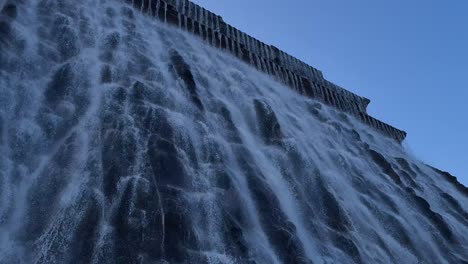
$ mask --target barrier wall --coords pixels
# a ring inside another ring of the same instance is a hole
[[[229,52],[247,63],[272,76],[303,95],[315,98],[344,112],[352,114],[363,122],[384,134],[400,142],[404,140],[406,136],[405,132],[372,117],[367,114],[367,107],[370,102],[369,99],[357,95],[325,79],[321,71],[282,51],[276,47],[264,43],[224,22],[223,18],[188,0],[125,0],[145,14],[157,18],[166,23],[174,25],[198,36],[211,45]]]

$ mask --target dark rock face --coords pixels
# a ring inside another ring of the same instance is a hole
[[[10,4],[6,4],[1,11],[1,14],[13,19],[17,17],[17,6],[15,4],[9,3]]]
[[[126,1],[138,5],[147,17],[120,1],[72,1],[1,1],[0,23],[0,263],[90,263],[94,264],[187,263],[460,263],[467,262],[468,207],[466,189],[451,175],[428,167],[405,153],[399,144],[365,129],[353,118],[288,90],[229,55],[222,53],[179,31],[154,21],[147,16],[166,15],[161,1]],[[215,45],[220,33],[192,19],[192,29]],[[224,40],[225,48],[249,50],[248,59],[257,55],[246,46]],[[186,24],[191,22],[175,15],[172,8],[168,19]],[[195,6],[178,1],[190,14]],[[327,102],[343,99],[328,93]],[[260,68],[263,61],[259,60],[254,64]],[[211,24],[220,18],[210,17]]]
[[[281,127],[278,121],[275,113],[271,107],[265,102],[255,99],[254,104],[255,109],[259,123],[259,128],[262,136],[267,144],[280,144],[282,137]]]
[[[192,73],[188,64],[184,60],[182,56],[175,50],[171,50],[170,55],[171,61],[175,71],[180,78],[182,79],[185,84],[185,86],[189,93],[192,101],[200,110],[203,110],[203,105],[198,95],[197,91],[197,87]]]
[[[401,180],[399,175],[394,171],[390,163],[379,153],[371,149],[369,149],[369,151],[370,155],[377,165],[381,168],[383,172],[391,178],[395,183],[400,184],[401,184]]]

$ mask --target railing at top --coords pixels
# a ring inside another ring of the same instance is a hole
[[[384,134],[400,142],[406,138],[406,132],[378,120],[368,115],[366,110],[370,100],[355,94],[325,79],[321,71],[282,51],[274,46],[268,45],[250,36],[225,22],[221,17],[188,0],[125,0],[147,15],[155,17],[166,23],[172,24],[187,31],[199,36],[211,45],[228,51],[249,64],[264,72],[276,77],[277,79],[303,95],[315,98],[342,111],[352,114],[363,122]]]

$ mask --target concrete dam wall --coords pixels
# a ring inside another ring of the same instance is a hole
[[[405,132],[368,115],[366,110],[370,100],[355,94],[325,79],[321,71],[286,53],[274,46],[266,44],[228,24],[219,16],[188,0],[125,0],[147,15],[157,18],[165,23],[172,24],[198,36],[212,46],[225,50],[261,71],[275,77],[276,79],[305,96],[317,99],[344,112],[351,114],[365,123],[383,134],[401,143],[407,136]]]

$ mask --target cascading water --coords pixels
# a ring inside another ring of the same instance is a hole
[[[116,0],[18,0],[4,2],[0,17],[0,263],[468,263],[468,190],[448,175],[425,165],[408,155],[399,144],[374,132],[351,117],[299,95],[230,55],[210,47],[193,36],[144,16],[128,5]]]

